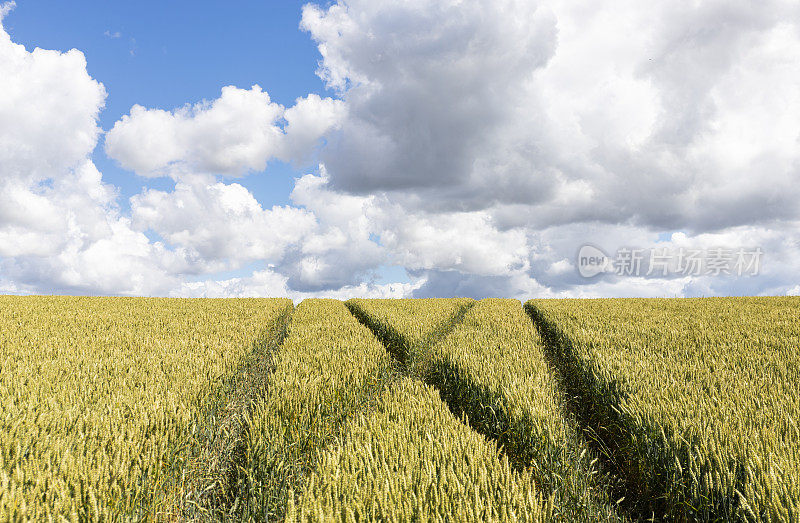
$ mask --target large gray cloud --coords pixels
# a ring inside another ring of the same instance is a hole
[[[556,20],[547,9],[527,1],[427,2],[371,2],[366,0],[335,4],[326,10],[310,5],[304,8],[302,25],[319,43],[323,58],[321,76],[343,93],[351,114],[335,141],[326,150],[324,158],[337,187],[359,192],[381,189],[416,189],[462,183],[470,176],[472,160],[487,147],[486,138],[509,119],[518,108],[533,71],[545,65],[556,47]]]
[[[342,93],[350,112],[323,155],[333,187],[356,193],[388,191],[413,210],[493,210],[499,227],[541,227],[587,221],[628,222],[649,228],[703,231],[797,217],[800,111],[800,13],[795,2],[703,2],[690,4],[596,2],[588,9],[561,2],[493,2],[417,1],[403,3],[350,0],[324,8],[306,6],[302,25],[318,43],[323,57],[319,74]]]
[[[800,8],[796,2],[705,1],[679,5],[672,2],[596,2],[590,7],[564,2],[499,2],[413,1],[404,3],[342,0],[328,7],[306,6],[302,26],[318,43],[322,58],[319,73],[346,101],[349,113],[322,153],[332,189],[361,195],[378,194],[393,206],[394,231],[384,231],[392,258],[422,282],[414,294],[511,295],[528,292],[583,295],[688,295],[747,292],[783,293],[797,286],[798,274],[785,260],[796,255],[800,188]],[[578,246],[591,241],[613,251],[620,246],[663,247],[659,234],[677,231],[688,245],[765,246],[765,273],[756,278],[624,278],[609,275],[586,281],[573,265]],[[480,248],[489,247],[500,266],[464,264],[464,260],[481,259]],[[464,237],[464,252],[441,238]],[[485,226],[484,232],[474,235],[476,220]]]

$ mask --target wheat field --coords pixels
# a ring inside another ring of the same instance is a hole
[[[443,299],[407,300],[306,300],[296,306],[288,299],[191,300],[150,298],[0,297],[0,521],[152,521],[796,521],[800,516],[800,298],[563,300]]]

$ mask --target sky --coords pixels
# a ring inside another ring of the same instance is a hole
[[[70,2],[21,0],[0,5],[0,294],[63,294],[195,297],[288,296],[296,300],[311,297],[672,297],[800,294],[800,5],[795,1],[598,1],[591,4],[554,0],[443,0],[300,2]]]

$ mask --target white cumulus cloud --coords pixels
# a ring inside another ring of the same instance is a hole
[[[162,245],[154,244],[130,227],[130,219],[119,213],[115,188],[105,183],[90,158],[100,132],[97,120],[106,98],[105,87],[87,74],[84,54],[74,49],[64,53],[36,48],[30,51],[12,41],[2,25],[2,19],[14,4],[4,4],[0,16],[0,172],[0,292],[65,292],[127,294],[163,293],[177,282],[172,274],[185,264],[179,252],[170,251]]]
[[[225,184],[198,177],[188,181],[177,182],[174,191],[147,190],[131,199],[133,223],[138,230],[153,230],[171,245],[183,247],[195,254],[197,259],[207,261],[231,260],[234,265],[259,260],[275,262],[279,260],[288,246],[301,242],[306,235],[316,229],[316,218],[310,212],[290,206],[276,206],[270,209],[264,209],[247,189],[237,183]]]
[[[134,105],[129,114],[122,117],[105,136],[105,152],[124,167],[144,176],[180,175],[201,173],[239,176],[264,169],[270,159],[301,160],[307,157],[325,134],[337,125],[344,112],[341,101],[320,97],[313,94],[297,100],[296,105],[288,109],[271,101],[269,95],[257,85],[248,90],[230,86],[223,87],[219,98],[167,111]]]

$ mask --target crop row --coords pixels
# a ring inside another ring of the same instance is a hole
[[[552,513],[552,498],[543,498],[529,472],[514,470],[505,455],[498,457],[497,447],[456,419],[434,389],[413,378],[405,377],[392,383],[383,393],[372,411],[359,414],[346,427],[347,436],[321,455],[319,464],[308,481],[304,495],[296,506],[290,506],[287,520],[347,521],[550,521]]]
[[[271,328],[292,309],[290,300],[181,300],[43,297],[0,297],[0,520],[67,518],[73,520],[119,519],[163,512],[171,505],[170,495],[180,491],[181,473],[196,448],[204,419],[225,391],[221,385],[254,347],[273,334]]]
[[[533,300],[525,306],[547,339],[563,373],[566,391],[579,397],[580,415],[588,429],[608,446],[607,457],[619,474],[627,479],[634,512],[681,520],[709,520],[796,521],[800,516],[800,437],[797,426],[800,410],[800,298],[749,298],[745,299],[642,300]]]
[[[31,297],[0,297],[0,520],[173,518],[243,520],[462,520],[587,521],[650,518],[685,521],[788,521],[800,519],[800,298],[672,300],[531,300],[522,308],[517,300],[306,300],[295,310],[289,300],[191,300]]]
[[[459,322],[468,309],[474,305],[474,300],[462,298],[452,299],[417,299],[407,300],[385,299],[350,299],[345,304],[359,320],[370,328],[373,332],[384,344],[389,352],[405,367],[419,360],[417,353],[435,344]]]
[[[275,367],[269,378],[265,398],[254,407],[247,420],[246,443],[246,456],[239,473],[238,499],[226,515],[239,519],[275,519],[283,517],[286,509],[302,491],[304,481],[313,469],[319,454],[341,435],[346,422],[354,415],[372,405],[394,374],[391,358],[381,343],[353,317],[341,301],[312,299],[303,301],[294,312],[288,334],[275,358]]]
[[[426,323],[433,325],[437,316],[446,318],[451,312],[435,301],[407,300],[403,302],[389,302],[378,300],[358,300],[356,306],[385,337],[401,346],[410,347],[408,367],[411,373],[437,388],[457,415],[465,415],[473,428],[497,442],[514,467],[532,475],[543,495],[554,497],[553,517],[564,520],[613,519],[615,515],[596,479],[587,448],[579,439],[575,427],[564,414],[561,397],[544,357],[541,340],[517,300],[488,299],[477,302],[439,343],[420,344],[427,336],[415,319],[419,317],[429,318]]]

